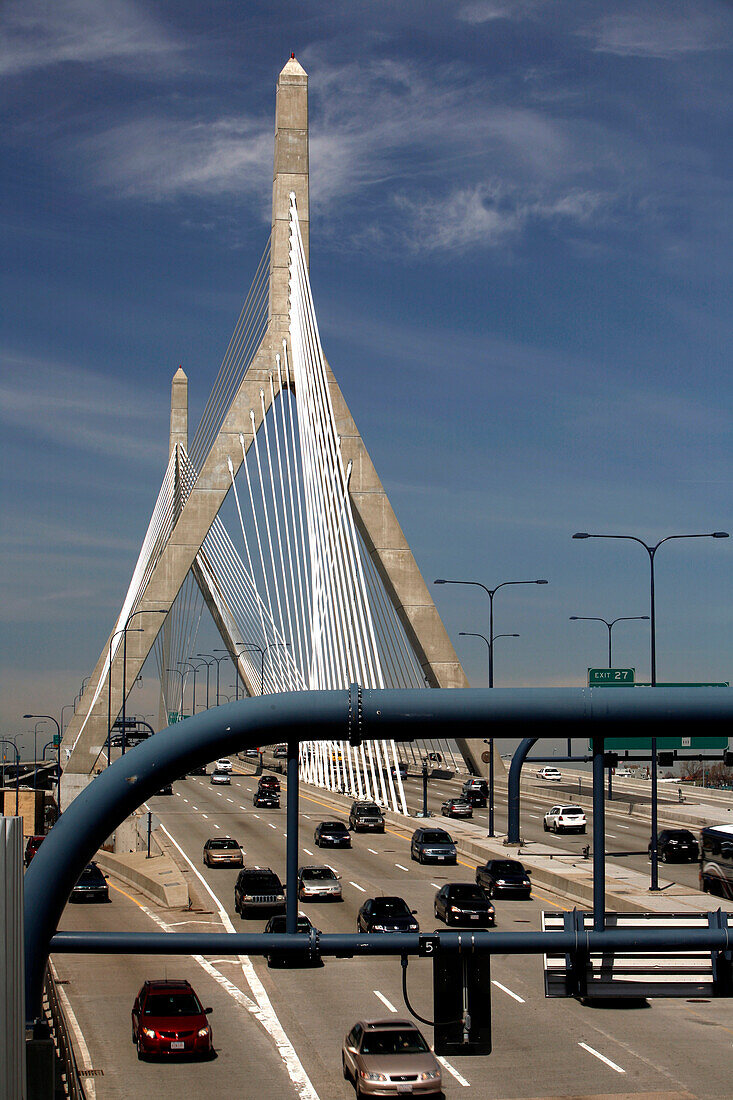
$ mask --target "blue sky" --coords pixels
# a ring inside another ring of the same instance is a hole
[[[292,49],[309,73],[311,128],[311,276],[324,346],[426,579],[447,575],[486,583],[546,576],[549,586],[506,589],[496,598],[496,631],[522,635],[496,643],[496,684],[582,684],[587,666],[605,661],[605,627],[568,621],[569,615],[635,615],[648,613],[648,567],[644,551],[630,543],[570,540],[575,530],[638,534],[643,538],[731,528],[731,129],[733,12],[727,2],[511,0],[441,3],[137,3],[130,0],[9,0],[0,11],[3,231],[0,421],[3,436],[0,721],[6,733],[21,730],[24,709],[59,711],[92,668],[119,609],[167,459],[170,378],[180,362],[189,376],[192,429],[208,394],[269,231],[275,80]],[[696,540],[665,545],[658,557],[658,673],[661,680],[727,680],[732,678],[732,542]],[[485,682],[485,646],[457,631],[486,631],[486,607],[477,589],[435,589],[437,603],[473,684]],[[649,676],[646,623],[616,627],[614,661]]]

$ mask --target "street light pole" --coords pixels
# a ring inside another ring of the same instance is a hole
[[[495,788],[494,757],[494,738],[492,737],[484,741],[489,747],[488,781],[489,787],[488,837],[495,837],[495,798],[494,794]],[[486,636],[480,633],[470,632],[459,632],[459,636],[474,636],[482,638],[486,643],[488,648],[490,667],[491,663],[492,644]],[[502,634],[494,636],[493,641],[503,637],[519,637],[519,634]]]
[[[129,615],[122,630],[123,636],[123,672],[122,695],[122,747],[121,754],[125,756],[126,750],[126,669],[127,665],[126,648],[126,644],[127,634],[131,620],[138,615],[149,612],[167,615],[167,609],[153,609],[145,608],[133,612]],[[136,632],[143,632],[143,628],[131,628]]]
[[[264,672],[265,656],[270,649],[280,646],[285,648],[290,646],[290,642],[271,642],[262,648],[258,643],[241,641],[234,644],[238,647],[241,647],[250,650],[255,650],[260,654],[261,662],[260,696],[264,694]]]
[[[648,621],[650,617],[648,615],[636,616],[624,616],[618,617],[610,622],[601,617],[579,616],[569,616],[569,621],[596,621],[603,622],[606,626],[608,630],[608,667],[612,669],[612,629],[615,624],[620,621],[641,620]]]
[[[195,715],[196,711],[196,673],[199,666],[195,666],[188,662],[178,662],[179,665],[182,665],[184,669],[193,671],[193,683],[192,706],[192,715]]]
[[[57,728],[58,743],[57,766],[58,770],[57,783],[57,805],[59,816],[61,812],[60,784],[61,780],[61,727],[59,722],[55,717],[45,714],[27,714],[23,716],[26,719],[47,719],[53,722]]]
[[[519,585],[530,584],[545,585],[549,582],[545,579],[500,582],[500,584],[491,589],[482,583],[476,581],[436,579],[434,584],[460,584],[480,587],[489,597],[489,687],[493,688],[494,684],[493,667],[493,602],[496,592],[502,587],[510,585]]]
[[[723,531],[707,532],[706,533],[676,534],[665,537],[652,546],[635,535],[593,534],[586,532],[576,532],[571,538],[576,539],[601,538],[633,541],[639,544],[647,551],[650,565],[650,643],[651,686],[656,686],[656,631],[655,608],[655,583],[654,564],[656,552],[663,543],[673,540],[695,538],[728,538],[729,534]],[[659,890],[658,879],[658,828],[657,737],[652,735],[651,742],[652,783],[651,792],[651,872],[650,890],[655,892]]]
[[[37,786],[37,738],[38,726],[43,721],[43,719],[35,723],[34,730],[34,791]]]
[[[179,720],[181,720],[181,716],[183,713],[183,701],[184,679],[184,673],[180,669],[174,668],[167,668],[166,671],[171,672],[178,674],[181,678],[181,699],[179,715]]]

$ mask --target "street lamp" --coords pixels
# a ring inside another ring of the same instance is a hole
[[[37,786],[37,738],[38,726],[46,719],[42,719],[35,723],[34,730],[34,791]],[[66,704],[67,707],[70,704]]]
[[[167,615],[169,609],[156,609],[144,608],[133,612],[128,617],[122,630],[123,636],[123,670],[122,713],[122,756],[126,751],[126,668],[127,664],[126,649],[127,634],[131,620],[138,615],[146,613],[157,613]],[[143,628],[131,628],[136,632],[143,632]]]
[[[185,676],[183,672],[179,669],[175,668],[167,668],[166,671],[178,674],[181,678],[181,701],[179,715],[179,721],[183,713],[183,696]]]
[[[0,744],[10,745],[13,749],[15,753],[16,789],[16,797],[15,816],[19,817],[19,782],[20,760],[20,754],[15,742],[4,738],[0,740]],[[3,788],[5,777],[5,764],[3,755]],[[4,803],[1,810],[4,812]],[[23,716],[26,717],[36,717],[34,716]]]
[[[577,532],[571,537],[575,539],[604,538],[634,541],[641,545],[648,553],[650,565],[650,641],[651,686],[656,686],[656,641],[654,561],[656,552],[663,543],[676,539],[712,537],[717,539],[730,537],[728,533],[723,531],[714,532],[670,535],[658,541],[655,545],[651,546],[635,535],[593,534],[585,532]],[[657,813],[657,739],[654,735],[651,740],[652,775],[651,806],[651,874],[650,891],[659,891],[658,878]]]
[[[204,660],[196,665],[192,664],[194,657],[189,655],[188,660],[194,669],[194,694],[195,696],[196,676],[197,673],[203,665],[207,665],[206,700],[206,710],[209,706],[209,684],[208,675],[209,663]]]
[[[604,623],[608,629],[608,667],[612,669],[612,639],[611,634],[613,626],[620,621],[642,620],[649,621],[649,615],[637,616],[626,616],[618,617],[610,622],[600,617],[578,616],[569,616],[569,621],[599,621]]]
[[[459,584],[476,586],[481,588],[488,594],[490,603],[489,620],[489,687],[493,688],[494,684],[493,669],[493,602],[496,592],[502,587],[509,585],[519,585],[530,584],[545,585],[549,582],[545,579],[502,582],[492,589],[477,581],[435,579],[434,584]]]
[[[61,810],[60,785],[61,779],[61,728],[57,719],[50,715],[42,714],[25,714],[23,719],[46,719],[52,721],[55,725],[57,730],[58,744],[58,750],[57,763],[58,767],[57,786],[57,809],[60,816]]]
[[[483,742],[489,746],[489,761],[488,770],[489,792],[488,837],[495,837],[494,818],[495,799],[494,794],[495,785],[494,764],[494,738],[492,737]],[[488,648],[490,667],[491,663],[492,644],[486,636],[480,633],[470,632],[459,632],[459,636],[474,636],[482,638],[486,643]],[[503,637],[520,637],[519,633],[494,635],[493,641]]]
[[[192,709],[192,715],[195,715],[196,711],[196,674],[201,665],[195,666],[187,662],[177,662],[186,670],[193,670],[193,686]]]
[[[115,637],[125,632],[128,628],[124,627],[114,632],[110,639],[108,657],[108,723],[107,746],[107,767],[109,767],[111,754],[111,728],[112,724],[111,715],[112,663],[112,647]],[[125,742],[124,717],[123,719],[123,726],[121,744],[124,748]],[[144,628],[131,628],[136,632],[142,632]]]
[[[251,650],[255,650],[260,653],[261,661],[261,674],[260,695],[264,695],[264,670],[265,656],[270,649],[280,646],[283,647],[289,647],[291,642],[276,642],[268,643],[265,647],[261,647],[258,643],[248,642],[236,642],[236,646]]]

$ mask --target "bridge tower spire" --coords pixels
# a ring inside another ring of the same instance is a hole
[[[162,515],[174,515],[163,535],[150,540],[150,530],[161,531],[154,513],[126,600],[63,739],[67,760],[63,778],[66,805],[90,780],[107,738],[108,706],[113,722],[122,706],[122,681],[131,689],[190,571],[199,586],[223,640],[251,695],[262,685],[251,684],[241,652],[236,619],[213,578],[203,545],[272,401],[270,380],[276,359],[290,343],[289,260],[290,230],[290,195],[294,192],[306,263],[309,244],[309,182],[308,75],[292,54],[277,78],[271,238],[269,252],[266,324],[228,406],[202,452],[195,453],[196,436],[187,455],[187,379],[181,368],[172,383],[170,439],[171,463],[166,478],[175,477],[174,508],[160,506]],[[467,687],[467,679],[331,368],[326,363],[327,381],[344,463],[351,469],[348,490],[356,527],[421,668],[428,687]],[[458,742],[471,770],[480,772],[481,742]],[[119,636],[134,612],[135,630],[127,633],[127,669],[123,678]],[[189,484],[183,486],[183,465]]]

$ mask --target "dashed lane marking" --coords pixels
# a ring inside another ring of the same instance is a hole
[[[313,855],[313,852],[310,850],[306,848],[303,848],[303,851],[307,854],[311,856]]]
[[[578,1045],[592,1055],[601,1061],[619,1074],[625,1074],[625,1070],[614,1062],[584,1042],[579,1042]]]
[[[524,998],[515,993],[507,987],[501,983],[493,979],[491,983],[521,1004],[526,1003]]]
[[[470,1087],[468,1082],[448,1061],[448,1060],[441,1056],[436,1056],[438,1061],[455,1079],[462,1087]]]
[[[398,863],[395,863],[395,866],[400,869],[406,872],[410,869]]]
[[[269,824],[268,822],[269,827],[273,829],[276,829],[277,827],[276,825],[270,822]]]
[[[352,881],[350,881],[350,885],[351,885],[359,891],[365,893],[366,893],[366,890],[357,883]]]
[[[381,1001],[390,1012],[396,1014],[398,1010],[388,999],[385,995],[384,995],[378,990],[373,990],[374,995]]]
[[[378,851],[374,850],[375,849],[368,848],[368,851],[373,854],[375,855],[379,855]]]

